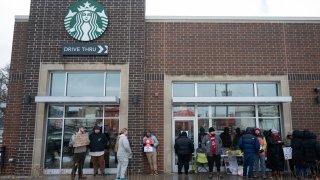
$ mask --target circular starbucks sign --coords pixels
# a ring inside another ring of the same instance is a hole
[[[108,24],[108,12],[104,9],[103,5],[102,5],[94,0],[80,0],[70,6],[65,16],[64,21],[65,27],[68,33],[74,38],[81,41],[90,41],[95,39],[102,35],[106,29]]]

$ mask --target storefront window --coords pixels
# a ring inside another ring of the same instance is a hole
[[[255,110],[254,106],[228,106],[228,116],[231,117],[254,117],[255,115]]]
[[[227,84],[227,96],[238,97],[250,97],[254,96],[254,91],[253,84]]]
[[[173,96],[176,97],[194,97],[195,95],[195,84],[193,83],[183,83],[185,84],[179,83],[175,83],[177,84],[173,84]]]
[[[67,106],[66,109],[66,117],[72,117],[91,118],[102,117],[102,106]]]
[[[198,117],[209,117],[209,106],[198,106],[197,111],[198,109]]]
[[[262,105],[258,107],[259,118],[260,117],[278,117],[280,116],[279,111],[279,106],[277,105],[263,105],[262,107]]]
[[[50,93],[49,91],[50,96],[115,96],[120,97],[120,72],[116,71],[112,71],[108,72],[51,72],[50,89]]]
[[[85,105],[82,106],[74,105],[65,106],[61,105],[50,105],[48,108],[47,133],[46,139],[45,166],[46,169],[68,169],[72,167],[72,160],[73,154],[72,149],[69,145],[70,138],[75,134],[78,127],[83,126],[89,134],[92,132],[94,126],[100,126],[102,130],[108,137],[108,144],[105,155],[106,164],[106,168],[116,168],[115,163],[114,145],[116,136],[119,131],[119,106]],[[92,168],[91,157],[87,154],[85,161],[84,168]]]
[[[275,83],[270,84],[268,83],[258,83],[257,86],[257,94],[258,92],[257,96],[263,96],[267,97],[278,96],[278,92],[277,89],[278,91],[277,84]]]
[[[197,86],[197,96],[200,97],[214,97],[215,95],[215,84],[203,83],[198,83]]]
[[[194,117],[195,115],[195,107],[193,106],[174,106],[173,109],[173,116],[175,117],[179,116],[183,117],[187,116]]]
[[[215,106],[215,117],[227,117],[227,106]]]
[[[106,96],[115,96],[120,97],[120,73],[118,72],[112,72],[107,74],[106,83]]]
[[[64,96],[65,90],[65,79],[66,73],[52,73],[51,76],[50,92],[50,96]]]
[[[104,83],[102,83],[104,80],[104,73],[69,73],[68,75],[67,92],[67,96],[104,96]]]
[[[226,96],[227,96],[227,93],[226,84],[216,84],[216,89],[215,93],[217,97]]]

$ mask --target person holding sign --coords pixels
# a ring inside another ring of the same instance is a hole
[[[158,175],[157,166],[157,154],[156,149],[158,145],[158,141],[156,137],[156,136],[153,135],[150,130],[147,130],[143,139],[144,153],[145,151],[148,161],[151,171],[151,175]]]
[[[73,168],[72,169],[71,176],[71,180],[74,180],[74,177],[75,179],[77,168],[78,170],[79,179],[86,179],[85,175],[84,177],[83,174],[83,168],[87,150],[87,146],[90,142],[89,137],[87,132],[86,134],[85,128],[82,126],[81,126],[77,128],[77,130],[76,134],[72,135],[71,139],[71,143],[74,148]]]

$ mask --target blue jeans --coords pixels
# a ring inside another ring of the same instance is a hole
[[[259,169],[259,163],[260,165],[261,175],[264,176],[266,175],[265,170],[266,172],[265,159],[264,153],[265,152],[256,154],[255,164],[255,168],[254,168],[257,175],[258,175]]]
[[[253,176],[253,168],[256,156],[256,153],[244,153],[243,169],[243,176],[250,178],[254,177]],[[247,174],[247,168],[249,165],[249,171]]]
[[[307,176],[307,171],[306,173],[307,166],[306,164],[299,162],[301,163],[297,163],[295,166],[296,170],[296,176],[300,178],[306,178]]]

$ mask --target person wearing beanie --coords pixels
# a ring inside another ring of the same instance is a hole
[[[105,149],[107,145],[107,138],[105,134],[100,131],[102,131],[101,127],[97,126],[96,125],[93,129],[93,131],[90,135],[89,137],[90,141],[89,147],[90,149],[89,156],[90,154],[93,163],[94,175],[95,177],[98,173],[98,169],[100,166],[100,171],[101,175],[105,175],[104,171],[105,169],[105,159],[104,157]]]
[[[267,168],[271,169],[272,171],[272,176],[276,178],[281,178],[281,171],[284,171],[284,166],[285,162],[283,150],[283,147],[282,147],[284,143],[280,135],[278,130],[274,128],[272,128],[269,133],[270,135],[266,137],[267,145]]]
[[[184,166],[184,171],[186,175],[188,175],[189,165],[189,161],[191,160],[192,154],[194,151],[194,145],[192,140],[187,137],[187,132],[183,131],[180,135],[175,141],[174,150],[175,148],[175,153],[177,154],[178,158],[178,174],[182,174],[182,169]]]
[[[209,130],[209,134],[204,137],[202,141],[202,149],[203,147],[206,151],[207,159],[208,159],[209,173],[209,177],[210,179],[213,178],[213,166],[215,162],[215,164],[217,168],[217,174],[218,178],[223,178],[223,177],[220,172],[221,160],[222,142],[222,141],[219,135],[215,134],[215,129],[212,127],[210,127]]]
[[[259,166],[260,164],[261,176],[264,179],[266,179],[266,174],[265,157],[265,152],[267,145],[265,137],[263,137],[261,132],[260,128],[255,128],[255,135],[257,138],[259,142],[260,146],[260,148],[256,156],[254,170],[255,168],[255,175],[252,177],[257,178],[258,176],[259,170]]]
[[[143,141],[144,151],[147,157],[148,162],[150,167],[151,173],[151,175],[158,175],[157,164],[157,151],[158,141],[156,137],[156,136],[153,135],[150,130],[147,130],[143,139]]]

